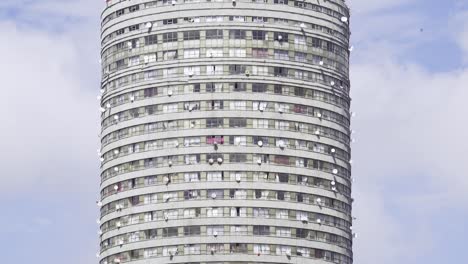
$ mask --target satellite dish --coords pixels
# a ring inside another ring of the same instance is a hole
[[[357,238],[357,233],[353,233],[353,238]]]
[[[134,102],[135,98],[134,96],[131,96],[130,99],[131,102]]]
[[[133,42],[129,41],[128,40],[127,45],[129,48],[132,48],[132,43]]]
[[[338,169],[334,169],[332,170],[333,174],[337,174],[338,173]]]
[[[169,177],[165,176],[167,177],[164,177],[164,181],[167,183],[171,182],[170,181]]]
[[[320,135],[320,130],[317,129],[315,132],[315,135]]]
[[[217,196],[216,193],[212,193],[211,196],[212,199],[216,199]]]
[[[172,164],[172,160],[169,160],[168,163],[169,167],[171,167],[173,163]]]
[[[117,149],[115,149],[114,152],[115,155],[119,154],[119,150]]]
[[[147,22],[146,24],[146,28],[150,29],[151,27],[152,29],[153,24],[151,22]]]
[[[351,52],[354,50],[354,46],[350,46],[349,49],[350,53]]]
[[[121,222],[117,222],[116,225],[117,227],[121,227]]]
[[[349,163],[352,164],[353,164],[353,160],[349,160]]]
[[[250,75],[250,71],[248,70],[246,70],[245,73],[246,76],[249,76]]]
[[[348,18],[346,16],[342,16],[341,19],[342,22],[344,23],[348,22]]]
[[[302,29],[306,28],[306,25],[303,23],[301,23],[300,26]]]
[[[284,111],[283,107],[281,105],[278,110],[280,112],[278,113],[283,113]]]
[[[217,161],[217,162],[221,164],[223,161],[223,159],[222,158],[218,158]]]
[[[317,198],[316,201],[317,203],[321,203],[321,198]]]
[[[214,237],[217,237],[218,236],[218,232],[216,231],[213,232]]]
[[[104,89],[100,89],[101,94],[102,94],[106,91]]]
[[[174,93],[173,92],[172,90],[168,90],[167,94],[170,96]]]
[[[259,165],[263,162],[262,161],[260,157],[257,161],[257,162]]]
[[[114,171],[117,171],[115,172],[119,171],[119,168],[118,167],[114,167]]]
[[[96,222],[97,224],[101,224],[101,223],[100,219],[97,219]]]
[[[331,185],[334,186],[336,185],[336,182],[335,181],[331,181]]]
[[[164,216],[165,221],[168,221],[169,219],[168,215],[166,213]]]
[[[324,62],[323,61],[319,61],[319,65],[323,66],[324,64]]]
[[[106,110],[105,108],[101,107],[100,110],[103,114]]]
[[[115,263],[120,263],[120,259],[116,258],[114,260]],[[124,244],[123,243],[123,241],[119,241],[121,242],[120,245]]]
[[[98,207],[101,207],[102,206],[102,202],[100,201],[99,201],[96,203]]]
[[[336,151],[333,147],[331,150],[331,153],[335,153]]]
[[[115,120],[119,120],[119,115],[115,115],[114,118]]]
[[[96,258],[99,258],[100,256],[100,254],[98,253],[96,253]]]
[[[264,111],[264,107],[265,106],[261,105],[260,104],[259,109],[262,113]]]
[[[316,222],[319,224],[321,224],[322,220],[321,222],[321,219],[317,219]]]
[[[257,143],[259,147],[262,147],[263,145],[263,141],[259,140]]]
[[[107,108],[111,108],[111,104],[109,103],[107,103],[106,106]]]
[[[123,239],[122,241],[121,239],[119,242],[119,245],[123,245],[124,243]],[[121,260],[117,261],[120,262],[120,261]]]
[[[332,189],[331,187],[332,191],[336,192],[337,191],[336,187],[332,187]]]
[[[211,158],[208,160],[209,164],[213,164],[214,162],[215,161]]]
[[[118,191],[116,190],[118,190],[118,185],[114,185],[114,190]]]
[[[278,40],[282,40],[282,36],[280,35],[278,35]]]
[[[335,84],[334,80],[333,82],[332,80],[330,83],[331,86],[334,86]]]
[[[290,252],[286,252],[286,256],[289,257],[291,256],[291,253]]]
[[[318,112],[317,113],[317,117],[320,118],[322,117],[322,114]]]
[[[239,182],[241,181],[241,175],[236,175],[236,181]]]
[[[188,77],[192,77],[194,73],[191,71],[190,71],[188,75],[190,76]]]
[[[176,140],[175,146],[178,147],[179,146],[179,142],[177,141]]]
[[[173,0],[172,3],[172,5],[174,5],[178,2],[174,0]]]
[[[214,254],[215,253],[215,249],[213,248],[211,248],[211,253]]]

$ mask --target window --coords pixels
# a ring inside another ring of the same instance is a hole
[[[287,42],[288,40],[288,34],[286,33],[279,32],[275,32],[274,35],[274,40],[278,41]]]
[[[223,66],[221,65],[210,65],[206,66],[206,74],[209,75],[222,75],[223,73]]]
[[[307,238],[308,236],[309,231],[306,229],[302,229],[298,228],[297,230],[296,228],[296,237],[301,238]]]
[[[163,256],[172,256],[176,254],[178,250],[178,247],[176,246],[167,246],[163,247],[163,253],[162,251]]]
[[[237,190],[231,189],[230,192],[230,198],[233,199],[246,199],[247,197],[247,191],[245,190]]]
[[[184,52],[184,58],[198,58],[199,56],[199,49],[185,49]]]
[[[125,33],[125,29],[120,29],[116,31],[116,35],[118,36],[124,34]]]
[[[253,246],[253,250],[255,254],[270,254],[270,245],[264,244],[254,244]]]
[[[206,119],[206,127],[209,128],[213,128],[222,127],[223,125],[223,119],[221,118],[208,118],[210,119]]]
[[[265,76],[268,75],[268,67],[266,66],[252,66],[252,74],[255,75]]]
[[[239,48],[235,48],[233,49],[229,49],[229,56],[232,57],[246,57],[246,49]]]
[[[275,59],[284,60],[289,60],[289,58],[288,51],[286,50],[274,50],[274,57]]]
[[[163,54],[163,59],[166,60],[172,60],[177,59],[177,50],[167,50],[169,51],[164,51]]]
[[[299,62],[306,62],[306,54],[301,52],[295,52],[295,60]]]
[[[184,245],[184,255],[199,254],[200,254],[201,248],[200,244],[190,244],[188,245]]]
[[[289,246],[282,245],[278,245],[276,248],[276,254],[279,255],[290,255],[291,253],[291,247]],[[283,0],[286,1],[288,0]]]
[[[215,30],[207,30],[206,33],[206,39],[222,39],[223,37],[223,30],[217,29],[213,29]]]
[[[242,127],[246,127],[247,125],[247,119],[245,118],[230,118],[229,121],[229,127],[234,128]]]
[[[222,22],[223,20],[223,16],[207,16],[206,18],[206,22]]]
[[[229,38],[232,39],[245,39],[245,30],[235,29],[231,30],[229,30]]]
[[[252,21],[255,23],[263,23],[267,22],[267,18],[265,17],[258,17],[254,16],[256,17],[252,17]],[[267,0],[255,0],[258,1],[267,2]]]
[[[277,209],[276,212],[276,218],[281,219],[288,219],[289,215],[288,210],[286,209]]]
[[[163,113],[173,113],[178,111],[178,103],[174,103],[172,104],[167,104],[163,105]]]
[[[246,22],[246,17],[244,16],[230,16],[229,19],[229,21],[240,22]]]
[[[265,93],[267,90],[267,84],[261,83],[253,83],[252,86],[252,92],[254,92]]]
[[[151,53],[153,54],[148,54],[144,56],[144,62],[145,64],[150,63],[156,62],[157,60],[157,54],[155,53]]]
[[[269,139],[268,138],[268,137],[257,136],[253,136],[253,143],[257,145],[259,141],[261,141],[263,145],[264,146],[268,146]],[[267,119],[266,121],[268,121]]]
[[[246,154],[241,154],[238,153],[234,154],[230,154],[229,156],[229,160],[230,162],[239,163],[245,163],[247,160]]]
[[[207,181],[223,181],[223,172],[207,172]],[[209,194],[208,197],[211,197]]]
[[[267,39],[267,35],[265,31],[255,30],[253,31],[252,32],[252,38],[255,40],[265,40]]]
[[[177,24],[177,18],[172,18],[174,19],[167,19],[163,20],[163,25],[168,25]]]
[[[246,101],[231,101],[230,104],[230,110],[246,110]]]
[[[200,137],[188,137],[184,139],[184,146],[187,147],[196,146],[200,146],[201,142],[200,141]]]
[[[211,106],[211,110],[219,110],[224,108],[223,105],[223,101],[221,100],[212,100],[210,104]]]
[[[270,227],[268,226],[253,226],[253,234],[256,235],[270,235]]]
[[[200,208],[193,208],[189,209],[184,209],[184,217],[186,218],[190,218],[199,217],[200,215]]]
[[[231,207],[231,212],[230,212],[232,217],[246,217],[247,215],[247,208],[237,207]]]
[[[267,119],[254,119],[253,122],[253,127],[255,128],[259,128],[268,129],[269,127],[269,123]]]
[[[306,40],[305,36],[297,35],[295,35],[294,43],[297,45],[306,45]]]
[[[184,199],[187,200],[193,200],[198,198],[199,196],[200,198],[200,190],[185,190],[184,193]]]
[[[288,73],[288,72],[287,68],[281,67],[274,67],[274,75],[278,77],[286,77]]]
[[[139,10],[139,5],[133,5],[135,6],[130,6],[129,8],[129,12],[134,12]]]
[[[291,229],[287,227],[277,227],[276,230],[276,235],[282,237],[291,237]]]
[[[177,41],[177,32],[170,32],[168,33],[164,33],[163,36],[163,42],[165,43],[169,42],[173,42]]]
[[[218,208],[207,208],[207,217],[217,217],[222,216],[222,210]]]
[[[184,229],[184,234],[185,236],[200,235],[200,233],[201,235],[200,226],[185,226]]]
[[[163,237],[173,237],[178,236],[178,228],[176,227],[170,227],[168,228],[163,228]]]
[[[229,65],[229,73],[232,74],[244,74],[246,69],[246,66],[244,65]]]
[[[288,0],[274,0],[274,4],[281,4],[288,5]]]
[[[157,256],[157,248],[148,248],[146,249],[145,249],[143,254],[144,258],[152,258]]]
[[[119,9],[121,10],[117,10],[116,13],[116,17],[118,17],[124,14],[124,9]]]
[[[178,68],[165,68],[167,69],[163,69],[163,76],[165,77],[169,77],[177,75],[177,72]]]
[[[145,45],[153,45],[158,43],[158,36],[156,35],[150,35],[145,37]]]
[[[209,57],[222,57],[223,55],[223,49],[221,48],[208,48],[206,51],[206,56]]]
[[[139,24],[135,24],[137,25],[133,25],[129,27],[129,31],[131,32],[132,31],[139,30],[140,26]]]
[[[191,165],[198,164],[200,163],[200,155],[198,154],[193,154],[189,155],[185,155],[184,157],[186,166],[187,165]]]
[[[264,58],[268,57],[268,49],[264,48],[252,48],[252,57],[257,58]]]
[[[184,75],[188,76],[193,75],[200,75],[200,66],[190,66],[188,67],[184,67]]]
[[[224,190],[220,189],[222,190],[207,190],[207,198],[214,199],[223,199],[224,194]],[[219,180],[210,180],[213,181],[221,181]]]
[[[200,32],[198,31],[185,31],[187,32],[183,32],[184,41],[185,40],[199,40],[200,38]]]
[[[207,83],[206,86],[206,92],[221,92],[222,90],[222,84],[220,83]]]
[[[265,218],[269,218],[269,215],[268,208],[253,208],[253,213],[254,217]]]
[[[308,248],[304,248],[298,247],[297,250],[297,255],[300,256],[306,257],[310,257],[310,250]]]

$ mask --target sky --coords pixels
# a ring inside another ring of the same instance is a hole
[[[468,0],[347,0],[351,8],[352,44],[354,48],[351,61],[352,111],[357,114],[352,121],[353,135],[353,165],[354,229],[358,235],[354,242],[355,264],[417,264],[468,263],[466,251],[468,242],[468,159],[466,154],[468,127]],[[99,19],[105,1],[93,0],[0,0],[0,70],[2,102],[0,106],[0,145],[1,149],[0,198],[2,204],[0,222],[0,245],[3,263],[67,264],[82,264],[97,263],[95,255],[98,250],[98,209],[95,205],[99,190],[99,161],[95,150],[99,148],[99,112],[96,97],[99,92]]]

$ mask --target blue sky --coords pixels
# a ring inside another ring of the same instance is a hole
[[[468,257],[464,252],[468,243],[468,161],[465,151],[468,147],[465,137],[468,129],[467,106],[468,88],[468,1],[402,0],[349,0],[352,11],[352,42],[354,46],[351,72],[355,138],[353,149],[354,172],[354,213],[357,218],[354,228],[358,234],[355,244],[355,263],[364,264],[415,264],[468,263]],[[0,108],[3,114],[0,145],[4,151],[0,153],[2,164],[0,198],[3,202],[0,235],[3,263],[68,264],[97,263],[95,255],[98,249],[97,223],[98,211],[94,201],[98,198],[99,163],[97,155],[99,123],[96,96],[99,90],[99,16],[105,1],[91,0],[1,0],[0,5],[0,46],[2,81],[1,89],[3,101]]]

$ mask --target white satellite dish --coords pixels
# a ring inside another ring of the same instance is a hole
[[[120,263],[120,259],[119,258],[115,258],[117,259],[114,259],[115,264],[116,263]],[[121,241],[122,243],[123,245],[123,241]]]
[[[283,140],[281,140],[278,142],[278,146],[283,149],[285,146],[285,144]]]
[[[131,96],[130,99],[131,102],[134,102],[135,98],[134,96]]]
[[[320,135],[320,130],[317,129],[315,132],[315,135]]]
[[[351,52],[354,50],[354,46],[350,46],[349,49],[350,53]]]
[[[114,119],[117,120],[119,119],[119,116],[118,115],[114,115]]]
[[[216,231],[213,232],[214,237],[217,237],[218,236],[218,232]]]
[[[322,117],[322,114],[318,112],[317,113],[317,117],[320,118]]]
[[[179,142],[177,140],[175,143],[175,147],[179,147]]]
[[[153,24],[151,22],[147,22],[145,26],[147,26],[145,27],[149,29],[152,28]]]
[[[119,154],[119,150],[117,149],[115,149],[114,152],[115,155],[118,155]]]
[[[106,106],[107,108],[111,108],[111,104],[109,103],[107,103]]]
[[[331,185],[334,186],[336,185],[336,182],[335,181],[331,181]]]
[[[236,181],[239,182],[241,181],[241,175],[236,175]]]
[[[114,171],[118,172],[116,171],[119,171],[119,169],[120,168],[116,167],[115,166]]]
[[[114,185],[114,190],[118,190],[118,185]]]
[[[278,40],[282,40],[282,36],[280,35],[278,35]]]
[[[263,162],[262,161],[260,157],[257,161],[257,162],[259,165]]]
[[[211,158],[208,160],[209,164],[213,164],[214,162],[215,161]]]
[[[98,207],[101,207],[102,206],[102,202],[100,201],[99,201],[96,203]]]
[[[100,219],[97,219],[96,222],[97,224],[101,224],[101,223]]]
[[[216,199],[217,195],[216,193],[212,193],[211,196],[212,199]]]
[[[99,258],[100,256],[100,254],[98,253],[96,253],[96,258]]]
[[[173,92],[172,90],[168,90],[167,94],[170,96],[174,93]]]
[[[172,2],[172,6],[173,5],[177,4],[177,1],[173,0]]]
[[[164,177],[164,181],[167,183],[169,183],[170,180],[169,177],[165,176],[167,177]]]
[[[321,203],[321,198],[317,198],[316,201],[317,203]]]
[[[245,73],[246,76],[250,76],[250,71],[248,70],[246,70]]]
[[[168,221],[169,219],[168,215],[166,213],[164,216],[165,221]]]
[[[98,230],[97,233],[98,235],[102,235],[103,234],[102,230]]]
[[[169,167],[171,167],[173,163],[172,164],[172,160],[169,160],[168,163]]]
[[[121,239],[119,242],[119,245],[123,245],[124,243],[123,239],[122,241]],[[119,261],[120,263],[120,260]]]
[[[348,18],[346,16],[342,16],[341,19],[342,22],[344,23],[348,22]]]
[[[102,94],[106,91],[104,89],[100,89],[101,94]]]
[[[336,151],[333,147],[331,150],[331,153],[335,153]]]
[[[192,77],[194,73],[191,71],[190,71],[188,75],[190,77]]]
[[[259,109],[262,113],[264,111],[264,107],[265,106],[261,105],[260,104]]]
[[[349,163],[352,164],[353,164],[353,160],[349,160]]]
[[[302,29],[306,28],[306,25],[303,23],[301,23],[300,26]]]
[[[319,61],[319,65],[323,66],[324,64],[324,62],[323,61]]]
[[[332,170],[333,174],[337,174],[338,173],[338,169],[334,169]]]
[[[103,114],[106,110],[105,108],[101,107],[100,110]]]
[[[263,141],[259,140],[257,143],[259,147],[262,147],[263,145]]]
[[[116,225],[117,227],[121,227],[121,222],[117,222]]]
[[[322,220],[321,222],[321,219],[317,219],[316,222],[319,224],[321,224]]]
[[[218,163],[222,163],[223,161],[223,159],[222,158],[218,158],[217,161]]]
[[[132,48],[132,43],[133,42],[129,41],[128,40],[127,45],[129,48]]]
[[[334,80],[333,82],[332,80],[330,83],[331,86],[334,86],[335,84]]]

